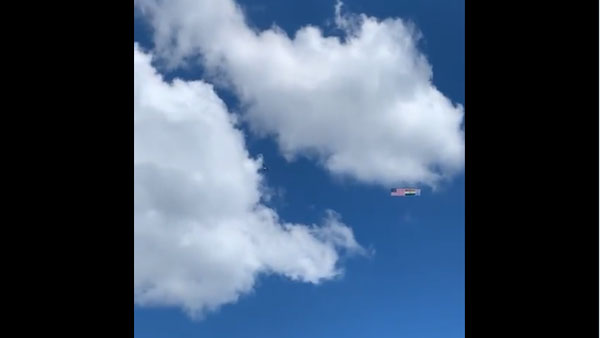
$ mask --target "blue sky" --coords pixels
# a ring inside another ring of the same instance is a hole
[[[363,246],[374,250],[373,256],[341,257],[340,265],[345,271],[340,278],[323,282],[317,285],[293,281],[280,275],[259,275],[252,292],[242,295],[237,302],[224,305],[215,311],[207,313],[202,320],[193,320],[177,307],[135,307],[135,337],[266,337],[464,337],[464,172],[460,173],[434,191],[423,184],[421,197],[407,198],[389,197],[389,186],[365,183],[352,179],[339,180],[312,159],[301,157],[291,162],[284,160],[273,137],[259,137],[242,124],[246,146],[252,157],[261,153],[269,170],[265,175],[268,186],[278,192],[267,205],[275,210],[283,221],[306,224],[319,223],[328,208],[335,210],[352,230],[357,241]],[[452,101],[464,104],[464,1],[354,1],[348,0],[343,3],[348,11],[367,14],[378,18],[397,17],[413,21],[424,36],[418,47],[427,57],[433,69],[433,84]],[[330,22],[333,17],[333,1],[294,1],[285,2],[271,1],[240,1],[251,25],[266,30],[275,22],[290,36],[305,24],[319,25],[326,33],[335,34]],[[134,40],[147,50],[153,49],[152,37],[144,18],[135,17]],[[196,65],[189,68],[162,72],[168,80],[175,76],[190,80],[203,78],[203,67]],[[234,93],[223,87],[217,92],[232,112],[240,109]]]

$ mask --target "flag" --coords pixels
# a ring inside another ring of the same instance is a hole
[[[391,196],[420,196],[420,189],[404,188],[395,188],[391,189]]]

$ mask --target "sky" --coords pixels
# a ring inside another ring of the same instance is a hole
[[[137,337],[464,337],[464,98],[464,1],[286,1],[138,0],[134,17],[134,210],[134,332]],[[390,187],[421,187],[420,197],[390,197]]]

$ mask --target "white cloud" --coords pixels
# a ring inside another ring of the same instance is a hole
[[[212,86],[201,81],[186,82],[179,79],[167,84],[151,65],[151,56],[140,51],[136,44],[134,48],[134,218],[134,280],[135,302],[140,305],[180,306],[193,315],[201,315],[226,303],[235,302],[239,296],[252,290],[257,275],[261,273],[281,274],[298,281],[316,283],[335,277],[341,272],[337,263],[341,251],[363,252],[349,228],[342,223],[336,214],[330,212],[321,226],[282,223],[274,211],[261,204],[261,177],[258,173],[262,160],[250,158],[240,131],[235,126],[223,103],[214,92]]]
[[[302,27],[291,39],[278,27],[256,33],[246,25],[242,11],[232,0],[140,0],[135,3],[153,25],[156,52],[173,66],[185,61],[194,62],[198,56],[205,67],[226,81],[245,105],[245,117],[255,132],[274,135],[283,154],[290,160],[299,155],[313,156],[332,173],[378,184],[423,183],[432,185],[462,170],[464,161],[464,134],[460,127],[464,115],[462,106],[454,104],[433,86],[431,65],[416,47],[417,36],[413,27],[400,19],[379,20],[365,15],[343,15],[340,2],[335,7],[335,24],[346,33],[344,39],[323,35],[319,28],[312,26]]]

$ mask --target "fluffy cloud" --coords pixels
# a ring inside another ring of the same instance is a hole
[[[341,272],[337,264],[341,251],[358,252],[364,251],[355,240],[352,231],[340,221],[339,216],[331,211],[320,226],[282,223],[274,211],[261,204],[261,177],[258,171],[262,160],[249,158],[241,134],[223,102],[217,97],[211,85],[201,81],[184,82],[179,79],[167,84],[151,65],[151,56],[140,51],[136,44],[134,48],[134,259],[134,280],[135,302],[140,305],[165,305],[182,307],[194,315],[201,315],[226,303],[235,302],[241,294],[251,291],[259,273],[281,274],[298,281],[316,283],[335,277]]]
[[[335,23],[344,33],[344,37],[324,36],[319,27],[305,26],[291,38],[277,27],[257,32],[246,25],[243,13],[233,0],[140,0],[135,3],[153,26],[156,52],[172,66],[200,60],[204,66],[234,91],[245,106],[244,117],[256,133],[275,136],[283,154],[290,160],[299,155],[312,156],[332,173],[378,184],[423,183],[432,185],[462,170],[464,162],[464,134],[460,127],[464,115],[462,106],[454,104],[432,85],[432,68],[416,47],[417,35],[411,25],[400,19],[379,20],[365,15],[342,14],[341,2],[335,6]]]

